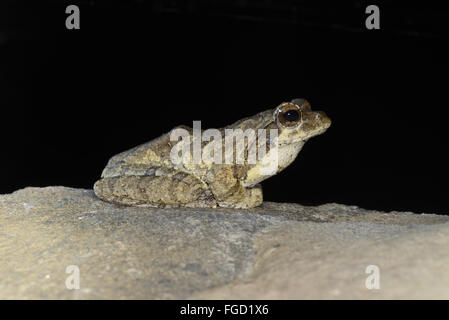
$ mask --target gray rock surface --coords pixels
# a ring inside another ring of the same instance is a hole
[[[96,198],[92,191],[62,187],[28,188],[0,196],[0,299],[303,299],[392,298],[396,299],[433,298],[449,298],[449,216],[392,212],[388,213],[364,210],[356,207],[336,204],[308,207],[297,204],[265,203],[259,208],[248,210],[222,209],[160,209],[122,206],[106,203]],[[368,265],[378,265],[380,273],[380,289],[366,289],[365,282],[369,275],[365,271]],[[69,290],[66,286],[68,265],[77,265],[80,271],[80,290]]]

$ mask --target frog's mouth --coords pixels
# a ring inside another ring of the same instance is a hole
[[[323,133],[327,131],[327,130],[330,126],[331,123],[329,121],[329,124],[313,133],[314,134],[310,137],[312,137],[323,134]]]
[[[282,141],[278,142],[278,147],[283,147],[295,145],[303,144],[307,141],[306,140],[300,139],[292,141]]]

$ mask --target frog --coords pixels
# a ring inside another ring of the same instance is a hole
[[[120,153],[110,158],[100,177],[93,187],[95,195],[102,200],[115,204],[164,208],[180,207],[193,208],[224,208],[247,209],[259,206],[263,203],[263,196],[261,182],[283,171],[296,159],[307,140],[325,132],[331,125],[331,119],[322,111],[313,111],[309,102],[302,98],[297,98],[256,114],[214,131],[217,135],[209,140],[199,140],[195,135],[195,129],[185,126],[178,126],[157,138]],[[179,155],[180,150],[190,150],[196,146],[206,150],[215,150],[210,154],[225,155],[237,153],[242,161],[237,161],[237,155],[230,157],[231,161],[212,161],[194,159],[194,152],[187,152],[174,160],[173,154]],[[275,140],[268,134],[249,139],[249,135],[243,140],[244,148],[239,148],[232,142],[231,148],[226,148],[228,132],[274,132]],[[256,159],[250,158],[248,147],[259,146]],[[214,147],[224,146],[224,149],[211,149],[212,143]],[[204,129],[199,133],[206,133]]]

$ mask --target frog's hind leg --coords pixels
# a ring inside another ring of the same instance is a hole
[[[123,176],[99,179],[94,186],[94,192],[99,198],[109,202],[131,205],[139,205],[159,207],[216,207],[216,201],[212,194],[202,182],[193,176],[186,174],[178,174],[170,177],[166,176]]]
[[[209,186],[215,198],[218,202],[218,206],[222,207],[237,208],[250,208],[258,206],[263,203],[263,195],[261,185],[258,184],[250,188],[248,187],[244,187],[236,176],[236,172],[232,166],[221,166],[223,167],[218,167],[211,170],[206,178]]]

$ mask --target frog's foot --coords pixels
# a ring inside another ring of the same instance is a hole
[[[201,181],[190,175],[179,175],[170,177],[164,176],[122,176],[118,177],[104,178],[96,182],[94,186],[94,193],[101,199],[110,202],[129,205],[149,206],[158,207],[212,207],[216,206],[216,201]]]
[[[262,185],[258,184],[251,188],[246,189],[242,187],[243,192],[236,193],[232,196],[224,201],[218,202],[219,207],[237,208],[241,208],[243,209],[256,207],[262,204],[263,200],[263,195],[261,186]]]

